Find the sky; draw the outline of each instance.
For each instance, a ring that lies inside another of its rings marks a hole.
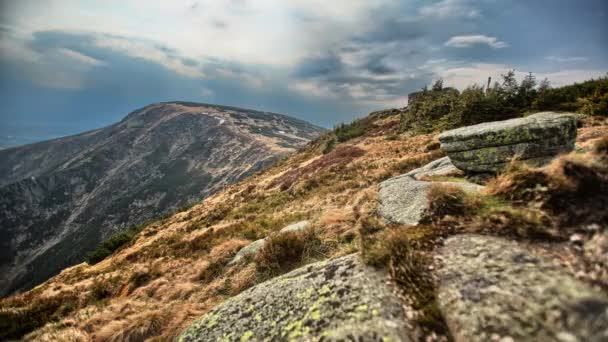
[[[442,78],[445,85],[462,89],[514,69],[519,77],[530,71],[558,86],[605,75],[608,70],[608,0],[331,0],[53,0],[0,0],[0,147],[38,141],[98,128],[118,121],[132,111],[151,103],[179,100],[228,105],[287,114],[326,127],[349,121],[378,109],[406,106],[408,94]]]

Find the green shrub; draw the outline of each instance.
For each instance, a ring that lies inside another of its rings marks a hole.
[[[591,115],[608,116],[608,91],[604,91],[603,95],[599,89],[591,96],[579,99],[579,103],[582,105],[580,111],[585,114]]]
[[[130,228],[125,231],[117,233],[102,243],[93,251],[86,256],[85,260],[88,264],[93,265],[101,261],[123,247],[131,243],[137,234],[145,228],[148,224],[147,222]]]
[[[334,131],[336,138],[338,142],[345,142],[352,139],[362,136],[366,132],[364,125],[361,124],[361,121],[354,121],[353,123],[347,124],[342,123],[336,127]]]
[[[493,87],[487,90],[477,84],[467,88],[460,93],[452,88],[438,88],[434,90],[426,90],[416,93],[407,109],[401,115],[401,131],[407,130],[417,133],[427,133],[439,130],[444,130],[491,121],[504,120],[520,116],[525,113],[546,110],[569,111],[579,111],[586,114],[608,116],[608,77],[588,81],[558,88],[551,88],[547,80],[543,80],[538,86],[533,74],[528,74],[521,83],[516,82],[514,70],[503,75],[502,83],[495,83]]]

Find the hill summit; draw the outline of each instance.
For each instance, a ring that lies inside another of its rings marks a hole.
[[[0,295],[31,288],[68,266],[82,262],[85,255],[111,236],[132,226],[192,204],[260,170],[302,147],[325,130],[305,122],[282,115],[232,107],[182,102],[170,102],[150,105],[130,113],[122,121],[104,128],[76,135],[0,151]]]

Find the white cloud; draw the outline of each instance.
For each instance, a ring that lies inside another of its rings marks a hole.
[[[424,6],[419,9],[420,16],[429,17],[440,19],[453,18],[476,18],[481,16],[481,12],[466,1],[460,0],[443,0],[431,5]]]
[[[73,50],[64,48],[59,48],[58,52],[69,59],[81,64],[92,67],[97,66],[101,66],[106,65],[106,63],[89,56],[83,54]]]
[[[486,84],[488,77],[492,77],[492,83],[502,81],[501,75],[506,73],[511,70],[515,70],[516,77],[520,82],[529,72],[514,65],[485,63],[470,63],[452,62],[445,60],[430,63],[426,63],[422,68],[431,72],[438,78],[443,78],[445,86],[451,86],[461,90],[467,87],[475,84],[482,85]],[[561,86],[600,77],[606,74],[606,70],[595,70],[572,69],[568,70],[542,72],[534,73],[537,80],[547,78],[550,82],[552,86]]]
[[[96,35],[94,43],[97,47],[104,48],[125,54],[132,57],[139,58],[157,63],[182,76],[193,78],[202,78],[205,76],[198,65],[186,65],[183,60],[175,57],[168,54],[152,42],[138,39],[105,35]]]
[[[567,63],[584,62],[588,61],[588,57],[576,56],[566,57],[552,56],[548,56],[544,58],[549,61],[561,63]]]
[[[21,37],[17,38],[7,36],[0,36],[0,47],[3,59],[13,67],[18,69],[19,73],[37,85],[42,87],[59,89],[74,90],[82,89],[86,82],[86,72],[92,68],[106,65],[104,62],[69,49],[62,48],[56,49],[51,49],[43,52],[31,49]]]
[[[459,36],[453,36],[443,45],[451,47],[462,48],[470,47],[476,45],[487,45],[495,49],[499,49],[508,47],[508,44],[504,42],[499,40],[495,37],[492,37],[484,35],[463,35]]]
[[[336,0],[329,2],[321,0],[258,0],[254,1],[180,0],[171,1],[161,0],[110,0],[99,2],[85,2],[78,0],[47,0],[42,11],[38,0],[22,0],[3,9],[5,16],[11,22],[5,23],[30,33],[49,30],[80,32],[94,32],[163,43],[176,49],[180,55],[194,59],[215,58],[249,64],[262,64],[280,67],[291,67],[312,50],[319,50],[339,43],[355,32],[364,32],[366,19],[371,10],[391,1],[387,0]],[[182,69],[178,66],[169,65],[173,69]],[[134,48],[127,48],[132,53],[136,53]]]

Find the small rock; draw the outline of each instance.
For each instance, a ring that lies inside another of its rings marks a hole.
[[[239,250],[239,251],[229,263],[228,265],[233,265],[237,263],[239,261],[247,256],[251,255],[258,251],[264,244],[265,243],[265,239],[259,239],[244,247]]]
[[[420,221],[429,204],[427,197],[428,191],[432,184],[450,185],[460,187],[466,191],[478,191],[484,187],[475,184],[464,182],[434,182],[418,181],[407,175],[402,175],[385,181],[380,184],[379,198],[380,202],[379,207],[379,213],[385,220],[391,223],[410,225],[417,225]]]
[[[309,227],[311,222],[306,220],[291,224],[285,227],[280,230],[281,233],[285,232],[289,232],[300,231],[305,229]]]

